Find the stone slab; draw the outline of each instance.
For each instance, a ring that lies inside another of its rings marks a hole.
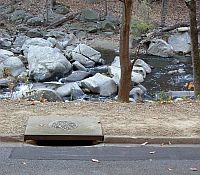
[[[60,116],[31,116],[33,117],[29,117],[28,123],[25,131],[24,138],[25,142],[27,140],[79,140],[98,141],[103,141],[103,133],[101,124],[100,119],[99,119],[95,117],[82,117]]]
[[[194,95],[194,91],[169,91],[168,90],[167,95],[173,98],[176,97],[193,97]]]

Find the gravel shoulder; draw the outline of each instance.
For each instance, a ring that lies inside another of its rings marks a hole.
[[[200,137],[200,101],[187,101],[176,103],[163,104],[157,103],[139,104],[135,105],[131,104],[124,104],[111,101],[109,102],[79,102],[57,103],[47,103],[20,101],[0,101],[0,135],[23,135],[24,133],[28,118],[34,116],[39,116],[44,117],[49,115],[64,116],[62,115],[85,117],[89,116],[98,117],[101,119],[102,124],[105,135],[117,135],[121,136],[126,135],[135,137],[139,136],[176,137]]]

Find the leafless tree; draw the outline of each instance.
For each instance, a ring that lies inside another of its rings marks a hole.
[[[122,0],[123,4],[123,11],[121,27],[120,36],[120,57],[121,75],[119,88],[118,97],[118,101],[123,102],[129,102],[129,93],[131,89],[131,74],[133,66],[129,57],[129,40],[130,26],[132,11],[132,7],[133,1],[131,0]]]
[[[185,0],[185,2],[189,10],[190,16],[190,25],[191,37],[192,55],[193,67],[194,89],[195,95],[197,98],[200,94],[200,55],[198,47],[198,33],[196,11],[196,0]]]

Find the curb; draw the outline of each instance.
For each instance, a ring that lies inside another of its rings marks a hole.
[[[152,137],[142,136],[134,137],[125,135],[123,136],[106,135],[105,134],[103,143],[112,144],[142,144],[146,142],[146,143],[151,144],[200,144],[200,137]],[[0,142],[24,142],[24,135],[0,135]]]
[[[0,135],[0,142],[23,142],[24,138],[24,136],[22,135]]]
[[[104,136],[104,143],[115,144],[142,144],[146,142],[149,144],[200,144],[200,137],[152,137],[142,136],[138,137],[124,136],[112,136],[106,135],[108,136]]]

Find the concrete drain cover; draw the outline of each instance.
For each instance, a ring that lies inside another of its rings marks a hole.
[[[50,127],[55,128],[60,128],[66,130],[71,130],[76,128],[79,126],[77,124],[71,121],[52,121],[54,122],[50,122],[49,125]]]
[[[24,136],[24,140],[74,140],[78,140],[103,141],[103,135],[101,123],[99,119],[100,118],[92,117],[80,117],[60,116],[30,116],[28,122],[25,132]]]

